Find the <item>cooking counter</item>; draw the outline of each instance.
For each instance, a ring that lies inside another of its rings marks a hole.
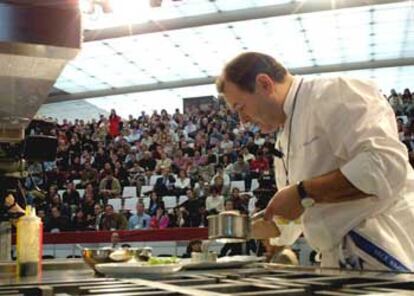
[[[253,264],[241,269],[202,270],[198,271],[182,271],[166,277],[154,279],[132,278],[121,279],[96,277],[93,272],[81,260],[73,259],[64,260],[46,260],[43,265],[43,272],[41,278],[27,278],[18,280],[14,277],[13,264],[0,264],[0,295],[28,295],[32,296],[43,295],[49,296],[58,295],[62,296],[83,295],[127,296],[140,295],[193,295],[202,296],[237,295],[241,296],[266,295],[294,295],[298,296],[323,295],[329,296],[352,295],[386,295],[393,296],[414,295],[414,274],[401,274],[377,272],[356,272],[333,270],[323,270],[311,268],[293,267],[274,264]]]

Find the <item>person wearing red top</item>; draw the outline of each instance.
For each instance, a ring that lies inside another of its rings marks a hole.
[[[150,228],[153,229],[164,229],[168,227],[169,223],[169,218],[165,211],[166,210],[162,207],[158,207],[156,211],[156,214],[151,218],[150,223]]]
[[[269,170],[269,163],[267,159],[267,158],[264,157],[262,151],[259,150],[256,155],[256,159],[251,160],[250,164],[250,168],[251,172],[253,178],[257,178],[263,171]]]
[[[109,128],[108,126],[110,136],[114,138],[118,136],[120,133],[121,117],[119,117],[116,113],[114,109],[111,109],[111,112],[109,118]]]

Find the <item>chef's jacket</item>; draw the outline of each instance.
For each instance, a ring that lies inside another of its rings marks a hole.
[[[385,266],[390,270],[389,262],[380,262],[383,258],[376,258],[370,253],[384,251],[376,257],[390,257],[412,271],[414,260],[414,172],[409,163],[406,147],[399,141],[394,111],[373,82],[341,77],[311,79],[295,76],[283,107],[287,117],[284,128],[280,134],[275,146],[285,154],[281,159],[275,158],[275,171],[278,188],[283,188],[286,184],[287,174],[290,185],[340,169],[344,176],[357,188],[372,197],[351,201],[335,203],[318,203],[306,210],[302,216],[302,230],[310,246],[322,253],[322,265],[336,267],[341,256],[340,250],[343,239],[352,232],[357,234],[352,237],[366,240],[356,244],[362,248],[363,257]],[[297,97],[294,105],[294,98],[297,91]]]

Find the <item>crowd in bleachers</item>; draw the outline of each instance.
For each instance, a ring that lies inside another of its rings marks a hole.
[[[120,230],[125,229],[154,229],[170,227],[207,227],[207,215],[224,210],[226,201],[231,202],[235,209],[245,213],[251,213],[264,206],[276,190],[272,174],[274,135],[262,135],[254,125],[243,127],[238,123],[237,115],[233,114],[222,104],[210,104],[202,108],[188,107],[183,114],[176,110],[174,114],[169,114],[164,110],[150,114],[143,112],[137,117],[129,116],[128,120],[122,120],[113,109],[108,118],[101,116],[98,120],[70,122],[66,120],[50,133],[58,138],[56,161],[42,163],[34,162],[29,165],[30,178],[26,180],[26,187],[30,189],[39,187],[48,193],[32,192],[38,215],[43,219],[46,231]]]
[[[207,227],[207,215],[231,208],[250,214],[263,208],[276,190],[273,173],[273,160],[275,135],[262,135],[255,125],[240,126],[236,115],[221,104],[187,108],[182,114],[178,109],[171,115],[164,110],[150,114],[143,112],[137,117],[130,115],[128,120],[122,120],[113,109],[109,117],[102,116],[89,122],[78,120],[71,122],[65,120],[51,133],[58,138],[57,161],[29,164],[30,177],[25,184],[29,190],[40,186],[46,193],[32,190],[38,215],[43,219],[46,231],[81,231],[139,229],[160,229],[170,227]],[[407,90],[401,95],[393,91],[387,99],[395,111],[401,140],[406,144],[412,157],[414,145],[414,106],[412,94]]]
[[[395,113],[397,117],[397,122],[400,140],[406,145],[409,152],[411,164],[414,165],[414,100],[414,93],[411,93],[407,87],[402,93],[397,93],[397,90],[392,89],[390,94],[387,99],[393,108]]]

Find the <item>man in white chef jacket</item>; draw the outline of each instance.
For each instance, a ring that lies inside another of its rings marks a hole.
[[[270,56],[258,53],[243,53],[228,63],[217,81],[217,87],[231,108],[238,113],[242,123],[250,122],[258,125],[265,134],[280,130],[276,146],[282,156],[275,159],[277,185],[279,189],[266,208],[265,219],[269,220],[278,216],[291,220],[300,219],[302,230],[309,244],[322,255],[322,267],[343,267],[357,269],[371,269],[405,271],[414,271],[414,172],[408,161],[407,150],[398,138],[395,116],[392,109],[374,84],[368,81],[340,77],[330,78],[307,78],[291,75],[283,66]]]

